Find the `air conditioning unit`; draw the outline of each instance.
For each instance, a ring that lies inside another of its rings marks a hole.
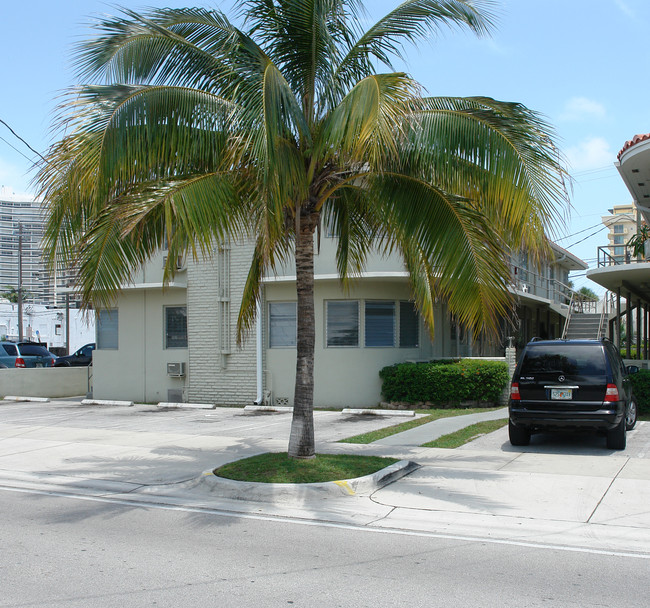
[[[172,362],[167,364],[167,375],[171,377],[184,377],[186,374],[186,362]]]
[[[184,270],[185,268],[185,260],[184,256],[179,255],[176,260],[175,270]],[[164,269],[167,264],[168,256],[164,256],[163,259],[163,267]]]

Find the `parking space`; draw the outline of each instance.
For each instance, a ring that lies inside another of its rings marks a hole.
[[[619,451],[606,449],[605,438],[602,434],[594,433],[542,433],[533,435],[529,446],[517,447],[512,446],[508,439],[508,431],[507,426],[495,432],[477,439],[457,449],[466,450],[479,450],[521,453],[556,454],[579,455],[599,455],[615,457],[642,458],[650,459],[650,422],[644,421],[639,421],[634,430],[627,432],[627,449]]]
[[[166,433],[259,439],[289,440],[291,413],[245,413],[243,408],[183,409],[160,408],[155,405],[138,404],[131,406],[81,405],[81,400],[60,399],[44,403],[26,403],[0,402],[0,423],[30,427],[34,426],[88,428],[118,431],[153,433]],[[316,440],[320,442],[330,442],[404,422],[404,417],[356,415],[344,415],[337,411],[315,411],[314,417]]]

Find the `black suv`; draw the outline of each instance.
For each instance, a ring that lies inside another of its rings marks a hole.
[[[543,431],[592,429],[605,432],[609,449],[623,450],[626,445],[626,431],[635,427],[637,416],[636,403],[627,379],[628,374],[638,371],[636,365],[626,368],[615,346],[608,340],[534,340],[526,346],[513,375],[509,405],[509,435],[511,444],[517,446],[528,445],[532,432]]]

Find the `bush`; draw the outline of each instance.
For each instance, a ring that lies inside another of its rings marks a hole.
[[[646,370],[639,370],[639,372],[628,376],[630,382],[632,386],[633,393],[636,399],[637,407],[640,414],[650,414],[650,371]]]
[[[426,363],[402,363],[383,368],[379,373],[382,383],[382,394],[387,401],[412,403],[413,404],[425,402],[437,405],[456,405],[466,401],[498,403],[502,393],[510,380],[506,364],[502,362],[475,360],[461,360]]]

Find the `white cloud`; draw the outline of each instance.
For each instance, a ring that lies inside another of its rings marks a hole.
[[[593,137],[579,143],[578,145],[568,148],[566,152],[570,167],[572,171],[581,171],[600,168],[611,165],[615,159],[615,153],[611,150],[608,142],[603,137]]]
[[[600,102],[583,97],[575,97],[568,100],[560,117],[562,120],[569,121],[591,120],[596,119],[600,120],[606,117],[606,109]]]
[[[615,3],[621,11],[625,15],[628,17],[633,18],[635,17],[635,13],[633,9],[623,0],[615,0]]]

